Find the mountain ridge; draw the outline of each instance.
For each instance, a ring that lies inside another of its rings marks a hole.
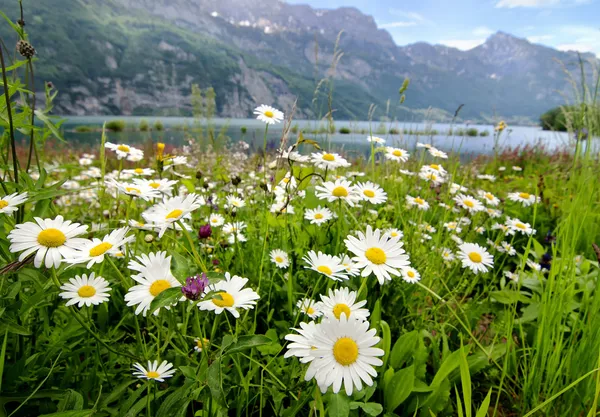
[[[574,68],[578,61],[577,53],[557,51],[502,32],[491,35],[484,44],[467,51],[420,42],[403,46],[396,45],[388,31],[378,28],[374,19],[354,8],[318,9],[276,1],[267,5],[250,0],[75,0],[72,8],[61,7],[61,0],[42,0],[26,9],[27,28],[38,53],[38,82],[53,81],[60,91],[56,111],[67,114],[187,115],[191,112],[191,84],[199,84],[203,89],[213,85],[217,94],[217,114],[226,117],[249,117],[256,105],[264,103],[275,105],[288,113],[297,99],[297,118],[320,118],[328,112],[329,84],[321,84],[322,90],[314,94],[319,81],[331,75],[331,62],[342,53],[333,76],[333,117],[337,119],[365,119],[372,104],[377,106],[375,117],[382,117],[391,103],[398,103],[398,89],[406,77],[412,79],[405,105],[389,112],[388,116],[408,120],[430,107],[441,109],[435,114],[442,119],[451,117],[458,105],[465,104],[460,116],[470,119],[488,121],[498,117],[517,119],[535,119],[548,108],[564,103],[564,98],[556,92],[568,90],[569,82],[558,60]],[[3,39],[11,36],[6,26],[0,26]],[[14,21],[16,10],[4,10]],[[587,54],[582,58],[598,63],[593,55]]]

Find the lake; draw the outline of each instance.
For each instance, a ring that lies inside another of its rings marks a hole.
[[[411,150],[415,148],[417,142],[430,143],[436,147],[445,151],[458,151],[464,157],[493,153],[494,141],[494,126],[490,125],[441,124],[435,123],[394,122],[385,124],[385,131],[389,132],[391,128],[399,130],[401,134],[375,133],[382,127],[380,122],[335,121],[336,133],[332,134],[320,133],[313,134],[307,133],[304,137],[316,140],[325,149],[351,151],[362,153],[369,152],[370,146],[366,140],[370,128],[374,135],[386,139],[386,145],[402,147]],[[125,120],[128,130],[121,132],[108,132],[108,141],[133,144],[151,140],[155,142],[161,141],[176,146],[184,145],[186,138],[194,138],[195,132],[190,129],[184,131],[183,126],[194,126],[194,119],[181,117],[126,117],[104,116],[62,116],[66,120],[63,126],[64,136],[70,143],[95,146],[100,143],[100,132],[77,132],[74,127],[84,125],[100,128],[105,121],[116,120]],[[529,145],[543,145],[550,150],[569,148],[574,150],[574,140],[567,133],[544,131],[539,127],[509,126],[502,134],[499,145],[503,149]],[[212,119],[211,122],[217,135],[221,130],[232,142],[243,140],[249,143],[253,149],[262,149],[265,125],[254,119]],[[268,136],[269,148],[278,147],[282,135],[283,123],[269,127]],[[325,121],[296,120],[293,124],[298,126],[299,130],[315,131],[328,126]],[[460,136],[449,134],[451,127],[455,132],[469,128],[475,128],[480,132],[487,132],[488,136],[469,137],[459,132]],[[151,127],[159,120],[164,126],[164,130],[160,131],[155,130],[144,132],[137,130],[141,120],[147,121]],[[350,128],[353,133],[340,135],[339,128]],[[434,134],[418,135],[413,132],[434,131]],[[294,141],[297,135],[290,132],[288,143]],[[206,124],[202,122],[203,128],[206,132]]]

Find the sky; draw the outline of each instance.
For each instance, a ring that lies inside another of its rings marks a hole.
[[[488,36],[498,31],[503,31],[528,40],[533,43],[538,43],[561,50],[575,50],[583,52],[593,52],[600,58],[600,0],[285,0],[289,3],[300,4],[308,4],[315,8],[356,7],[364,13],[374,17],[379,27],[388,30],[398,45],[404,45],[420,41],[424,41],[432,44],[442,44],[465,50],[470,49],[484,42]]]

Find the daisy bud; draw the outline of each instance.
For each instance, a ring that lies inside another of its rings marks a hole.
[[[154,236],[150,234],[146,234],[148,235],[145,235],[144,239],[146,243],[150,243],[153,242],[154,238]]]

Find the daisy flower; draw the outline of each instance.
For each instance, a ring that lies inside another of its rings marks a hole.
[[[529,223],[525,223],[516,218],[512,219],[508,218],[506,224],[511,230],[520,232],[525,235],[531,235],[536,233],[535,229],[532,229],[531,225]]]
[[[177,180],[160,179],[144,180],[146,179],[135,178],[133,180],[134,184],[140,184],[144,186],[148,186],[166,195],[171,196],[173,188],[173,186],[177,184]]]
[[[492,225],[492,230],[500,230],[506,235],[514,235],[515,233],[515,231],[505,224],[496,223]]]
[[[68,300],[65,305],[68,306],[75,304],[80,308],[84,305],[88,307],[92,305],[98,305],[109,300],[111,289],[107,281],[101,277],[95,277],[95,274],[92,272],[89,277],[85,274],[71,278],[68,283],[63,284],[60,288],[64,292],[58,293],[60,297]]]
[[[421,277],[418,271],[411,267],[405,267],[401,269],[401,275],[402,279],[408,283],[415,283],[419,281],[420,281]]]
[[[261,105],[255,109],[253,113],[254,113],[257,119],[269,125],[274,125],[272,124],[280,123],[284,118],[284,113],[270,106],[266,105]]]
[[[384,355],[384,350],[374,347],[381,339],[375,336],[377,330],[369,328],[369,322],[344,317],[339,320],[325,319],[317,326],[319,331],[315,333],[313,355],[315,359],[311,361],[305,375],[306,382],[315,377],[321,391],[325,393],[329,386],[333,386],[333,393],[339,393],[343,382],[347,396],[351,396],[354,390],[361,391],[364,383],[369,386],[373,386],[373,378],[378,375],[373,366],[381,366],[384,362],[377,357]]]
[[[386,149],[385,157],[390,160],[392,160],[398,162],[406,162],[410,156],[410,155],[406,150],[398,148],[388,147]]]
[[[298,357],[301,363],[307,363],[311,361],[315,358],[313,355],[315,337],[320,330],[317,323],[313,321],[308,323],[302,322],[298,325],[301,327],[292,329],[298,334],[293,333],[285,335],[285,340],[292,342],[286,346],[287,350],[283,358],[288,358],[293,356]]]
[[[177,370],[173,369],[173,365],[165,360],[158,366],[158,361],[155,360],[154,362],[148,361],[147,365],[147,369],[138,363],[133,364],[136,371],[132,374],[141,379],[155,380],[160,382],[164,382],[164,379],[172,377]]]
[[[143,151],[125,144],[114,144],[110,142],[106,142],[105,147],[113,151],[117,154],[118,159],[126,158],[131,161],[134,160],[139,160],[143,158]]]
[[[345,167],[350,166],[347,160],[342,157],[338,153],[318,152],[311,154],[311,162],[318,168],[324,169],[328,168],[331,169],[335,169],[339,167]]]
[[[522,168],[518,166],[512,166],[512,170],[519,172],[522,171]]]
[[[356,276],[360,274],[360,269],[356,263],[352,261],[352,260],[349,256],[344,254],[345,255],[340,255],[341,260],[341,264],[343,265],[345,269],[347,274],[350,276]]]
[[[229,311],[235,318],[239,318],[241,314],[236,310],[239,308],[247,310],[254,308],[256,301],[260,298],[258,294],[250,288],[243,288],[249,280],[238,276],[231,276],[229,272],[225,272],[225,279],[217,282],[207,287],[207,292],[217,292],[210,300],[202,301],[198,304],[199,309],[213,311],[217,314],[221,314],[225,310]]]
[[[120,192],[133,197],[137,197],[142,199],[148,201],[155,198],[158,198],[162,195],[159,191],[150,186],[146,183],[130,183],[120,182],[111,178],[110,178],[105,181],[107,186],[116,188]]]
[[[287,253],[282,250],[278,249],[275,249],[270,252],[271,263],[272,261],[278,268],[283,269],[287,268],[289,265],[289,258]]]
[[[193,193],[186,196],[178,196],[166,198],[161,202],[151,207],[142,213],[142,217],[148,222],[155,224],[159,231],[159,237],[162,237],[167,228],[172,227],[174,223],[183,219],[190,219],[193,211],[202,206],[198,194]]]
[[[442,259],[443,257],[444,261],[451,262],[455,260],[455,256],[451,250],[447,248],[442,248],[441,251]]]
[[[223,225],[225,220],[223,216],[219,214],[215,213],[212,213],[209,217],[209,224],[213,227],[218,227]]]
[[[448,223],[444,223],[444,227],[448,230],[450,231],[454,231],[457,233],[461,233],[462,229],[463,228],[460,228],[457,222],[446,222]]]
[[[417,148],[422,148],[433,149],[431,148],[435,149],[431,144],[421,143],[422,142],[417,142],[416,145]]]
[[[481,175],[477,175],[477,178],[482,180],[486,180],[491,182],[495,182],[496,178],[494,175],[487,174],[483,174]]]
[[[342,315],[346,316],[348,318],[355,318],[362,321],[366,321],[370,313],[367,309],[361,308],[366,304],[366,300],[356,302],[357,291],[350,291],[346,286],[335,290],[329,289],[328,296],[320,295],[322,304],[321,307],[324,314],[327,315],[332,316],[339,320]]]
[[[234,222],[232,223],[228,223],[224,224],[223,229],[223,233],[228,234],[241,233],[247,226],[245,222]]]
[[[145,317],[153,299],[167,289],[173,287],[180,287],[181,285],[171,273],[171,256],[166,257],[166,252],[158,252],[156,253],[142,254],[129,262],[128,268],[140,273],[136,275],[132,275],[132,279],[139,283],[129,289],[124,298],[127,302],[127,306],[137,306],[135,310],[136,315],[142,313]],[[154,315],[158,315],[160,308],[154,312]],[[165,309],[171,309],[167,305]]]
[[[440,176],[444,176],[448,173],[447,172],[443,167],[442,165],[438,164],[432,164],[428,165],[425,165],[421,167],[421,171],[428,172],[433,172],[440,175]]]
[[[509,279],[513,282],[518,283],[518,282],[520,278],[518,273],[513,273],[509,271],[504,271],[504,276]]]
[[[413,172],[408,170],[400,169],[399,172],[404,175],[409,176],[413,176],[417,174]]]
[[[521,203],[522,205],[526,207],[539,202],[540,198],[532,194],[531,194],[524,192],[514,192],[508,194],[508,198],[512,201]]]
[[[12,213],[18,210],[18,206],[22,204],[26,201],[28,197],[28,192],[21,193],[23,194],[14,193],[0,198],[0,213],[5,214]]]
[[[232,195],[228,195],[226,198],[227,204],[226,202],[226,207],[231,208],[241,208],[245,206],[246,204],[244,200],[236,196]]]
[[[418,174],[421,179],[422,179],[429,182],[432,182],[434,186],[436,186],[444,183],[445,182],[445,178],[441,175],[435,172],[429,171],[422,171]]]
[[[63,216],[59,215],[52,219],[48,219],[34,218],[35,222],[29,222],[17,225],[8,235],[8,239],[11,243],[10,252],[22,252],[19,258],[20,263],[35,252],[34,266],[39,269],[43,262],[47,268],[58,268],[63,258],[72,257],[76,252],[77,249],[89,241],[86,239],[76,237],[87,232],[88,226],[63,220]]]
[[[461,185],[456,183],[452,183],[450,186],[450,192],[451,194],[455,194],[460,191],[462,193],[467,192],[468,190],[467,188]]]
[[[121,247],[127,243],[135,240],[135,236],[125,236],[129,231],[128,227],[117,229],[106,235],[102,239],[94,238],[90,241],[88,241],[76,252],[72,258],[65,258],[64,262],[74,264],[78,264],[88,262],[86,268],[91,268],[94,264],[103,262],[104,260],[105,254],[114,254],[121,251]]]
[[[423,210],[428,210],[430,207],[429,203],[419,197],[413,197],[409,195],[406,195],[406,197],[407,203],[409,207],[414,207],[415,205],[418,209]]]
[[[384,145],[386,141],[382,138],[374,136],[370,136],[366,138],[369,143],[374,143],[380,145]]]
[[[327,208],[323,208],[319,206],[314,209],[308,209],[305,211],[304,218],[310,221],[311,224],[315,224],[320,225],[328,221],[333,218],[333,213]]]
[[[516,251],[514,247],[512,245],[505,241],[502,241],[498,249],[499,250],[506,253],[510,256],[512,256],[516,255]]]
[[[500,202],[500,201],[497,197],[490,193],[486,191],[480,190],[478,193],[479,198],[483,199],[487,204],[494,206],[498,206]]]
[[[398,229],[396,228],[389,228],[384,231],[384,235],[385,237],[402,239],[404,237],[404,233]]]
[[[320,199],[325,199],[329,202],[334,202],[338,200],[344,201],[352,206],[361,199],[357,192],[355,187],[351,183],[350,181],[344,180],[337,180],[334,182],[325,182],[321,185],[315,187],[316,191],[316,196]]]
[[[447,159],[448,157],[447,153],[444,152],[433,147],[432,147],[428,149],[428,152],[434,157],[442,158],[443,159]]]
[[[484,210],[485,208],[481,202],[477,200],[473,197],[462,194],[460,194],[452,199],[461,207],[465,209],[470,213],[473,213]]]
[[[299,310],[310,317],[313,320],[321,316],[323,313],[321,310],[321,303],[307,298],[305,298],[298,301],[296,305]]]
[[[372,204],[381,204],[387,202],[387,193],[378,185],[371,182],[367,182],[363,183],[359,183],[354,187],[357,193],[363,200],[368,201]]]
[[[502,211],[500,210],[495,209],[491,208],[486,208],[486,210],[485,210],[491,218],[498,218],[502,215]]]
[[[344,265],[341,264],[341,260],[339,257],[326,254],[319,252],[317,253],[311,249],[303,258],[304,261],[310,265],[304,267],[307,269],[311,269],[322,274],[335,281],[346,280],[348,279]]]
[[[124,173],[141,176],[150,176],[154,174],[155,170],[148,168],[137,168],[133,169],[129,169],[123,170],[123,174]]]
[[[362,269],[361,276],[366,277],[373,273],[377,278],[382,286],[386,280],[392,280],[391,275],[400,276],[399,268],[410,266],[409,257],[406,255],[398,236],[394,238],[385,236],[381,236],[381,231],[377,228],[374,232],[369,224],[366,230],[366,234],[359,232],[357,237],[349,235],[345,241],[348,250],[356,256],[352,259],[357,263],[357,267]]]
[[[471,269],[472,272],[476,274],[480,272],[487,272],[489,268],[493,267],[493,256],[483,247],[477,244],[471,243],[464,243],[459,246],[458,258],[462,261],[462,267]]]
[[[302,155],[298,152],[296,150],[295,151],[293,146],[289,146],[288,150],[281,150],[280,153],[280,158],[296,162],[301,163],[301,164],[306,163],[310,160],[309,156]]]
[[[195,342],[194,349],[197,352],[202,352],[204,348],[208,348],[210,344],[210,343],[209,339],[203,338],[195,338],[194,341]]]

